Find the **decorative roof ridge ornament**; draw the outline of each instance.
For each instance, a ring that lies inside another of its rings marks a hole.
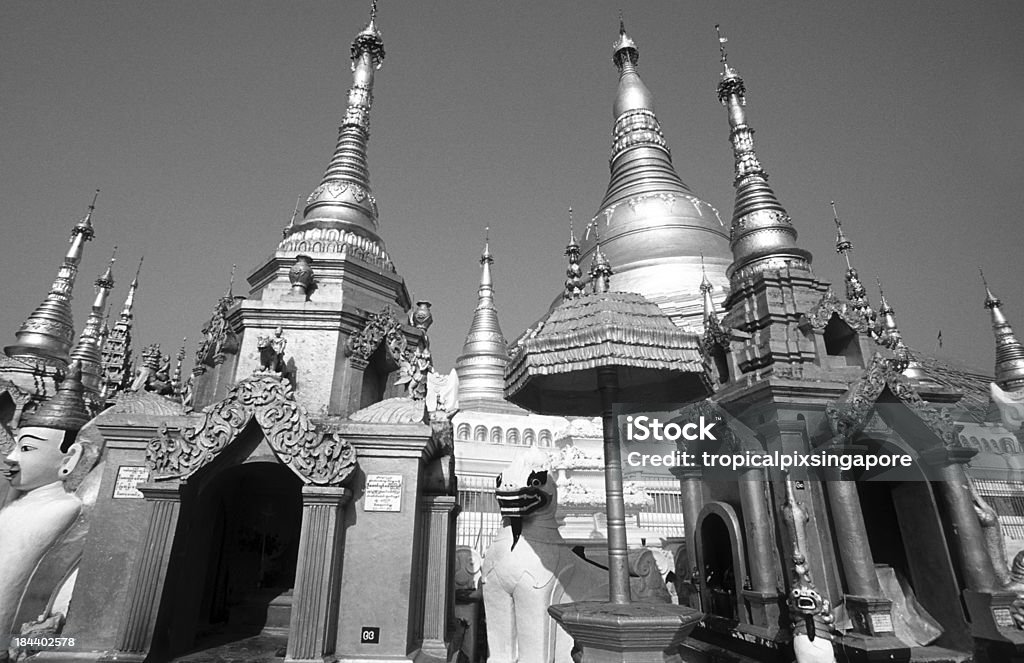
[[[1002,301],[993,295],[985,278],[983,271],[979,269],[986,292],[985,308],[989,309],[991,313],[993,332],[995,336],[996,353],[995,362],[995,381],[1003,390],[1011,392],[1024,392],[1024,345],[1016,337],[1012,328],[1001,309]]]
[[[727,272],[733,282],[766,270],[792,269],[810,273],[811,253],[797,245],[798,234],[789,215],[768,183],[768,175],[762,166],[755,151],[753,137],[754,131],[747,123],[744,108],[746,104],[746,91],[744,81],[728,63],[724,45],[729,40],[721,34],[720,25],[715,25],[723,69],[717,91],[719,102],[729,110],[730,138],[734,156],[734,187],[736,191],[734,211],[730,229],[730,245],[734,259]]]
[[[902,369],[891,359],[876,354],[860,378],[852,383],[843,397],[826,405],[825,413],[834,438],[833,446],[844,446],[871,420],[878,398],[886,388],[927,426],[942,442],[946,448],[961,446],[957,433],[957,425],[953,420],[948,409],[930,406],[923,400],[910,379],[902,373]]]
[[[86,214],[72,227],[69,241],[70,245],[48,294],[42,303],[30,314],[16,334],[17,342],[4,348],[5,354],[13,359],[29,360],[54,365],[60,368],[66,367],[69,361],[69,353],[74,343],[75,332],[71,306],[72,294],[85,243],[95,238],[92,217],[100,190],[96,189]]]

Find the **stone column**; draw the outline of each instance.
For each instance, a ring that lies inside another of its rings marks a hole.
[[[695,582],[693,574],[697,566],[697,552],[695,548],[695,535],[698,518],[704,504],[701,469],[693,467],[675,467],[670,470],[680,481],[685,545],[687,564],[684,577],[680,579],[689,589],[689,605],[697,609],[701,609],[700,600],[699,583]]]
[[[749,563],[750,589],[743,592],[745,598],[751,606],[751,618],[754,625],[773,629],[777,627],[779,611],[778,606],[779,595],[775,564],[777,553],[773,544],[772,533],[774,521],[768,508],[768,496],[766,492],[767,479],[763,469],[751,468],[743,472],[739,480],[740,501]]]
[[[152,643],[168,567],[181,507],[180,482],[172,481],[165,483],[142,484],[137,487],[153,505],[145,540],[142,556],[139,560],[130,587],[124,620],[118,633],[116,650],[99,660],[104,661],[142,661],[147,657]]]
[[[447,644],[448,628],[454,612],[454,597],[453,566],[455,535],[455,519],[459,511],[457,497],[449,495],[424,495],[420,501],[420,509],[428,539],[425,543],[423,591],[424,601],[421,654],[443,658],[447,656]]]
[[[936,449],[921,455],[921,460],[932,467],[932,474],[937,475],[939,491],[947,507],[960,559],[960,566],[967,589],[982,592],[994,589],[997,585],[992,561],[985,547],[980,521],[975,511],[963,465],[977,453],[977,449],[956,447],[949,449]]]
[[[845,600],[857,630],[866,635],[877,635],[894,633],[891,616],[892,602],[884,597],[877,577],[857,488],[855,482],[846,480],[827,481],[827,490],[839,555],[846,584],[847,592]]]
[[[303,512],[288,642],[285,662],[294,663],[333,660],[336,636],[337,616],[340,593],[340,567],[344,542],[344,508],[352,496],[347,488],[304,485],[302,489]]]

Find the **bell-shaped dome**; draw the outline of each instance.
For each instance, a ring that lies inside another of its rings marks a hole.
[[[716,209],[698,196],[681,180],[673,165],[671,155],[654,110],[653,96],[637,72],[638,50],[621,25],[613,59],[620,72],[619,83],[613,109],[615,117],[608,189],[593,222],[598,233],[588,232],[581,245],[584,262],[593,254],[599,236],[602,250],[615,271],[611,279],[611,290],[639,293],[657,304],[677,324],[698,329],[702,326],[701,259],[703,254],[708,277],[722,296],[729,290],[726,270],[732,259],[727,230]]]

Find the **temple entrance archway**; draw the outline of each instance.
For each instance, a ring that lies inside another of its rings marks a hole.
[[[934,644],[955,649],[970,645],[971,640],[958,590],[957,572],[942,520],[942,507],[929,481],[916,465],[911,471],[918,476],[906,476],[904,481],[883,481],[865,477],[856,484],[871,553],[882,590],[898,602],[909,601],[913,613],[915,600],[926,614],[926,622],[911,617],[896,625],[898,635],[907,628],[918,637],[934,637],[932,629],[935,625],[942,630]],[[858,441],[872,453],[916,453],[891,440],[885,441],[871,439]],[[907,608],[901,608],[898,614],[907,614]],[[933,626],[924,623],[934,619]]]
[[[302,517],[302,482],[294,473],[272,457],[260,456],[209,474],[182,503],[182,522],[188,533],[177,541],[169,577],[176,580],[166,587],[163,606],[165,626],[157,631],[167,636],[158,648],[173,656],[265,633],[287,637],[295,581]],[[261,437],[258,429],[249,431],[242,437]]]
[[[285,631],[288,626],[291,591],[294,586],[302,508],[300,479],[277,463],[258,462],[244,464],[227,470],[210,486],[204,500],[211,515],[208,568],[199,611],[206,624],[199,624],[199,637],[206,631],[250,634],[267,628]]]

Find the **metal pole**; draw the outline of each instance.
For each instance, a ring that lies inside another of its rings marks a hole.
[[[614,604],[630,604],[630,595],[621,458],[618,423],[614,414],[614,405],[618,390],[618,378],[617,369],[613,367],[599,367],[598,372],[598,386],[601,397],[602,409],[605,466],[606,506],[608,537],[609,579],[609,601]]]

